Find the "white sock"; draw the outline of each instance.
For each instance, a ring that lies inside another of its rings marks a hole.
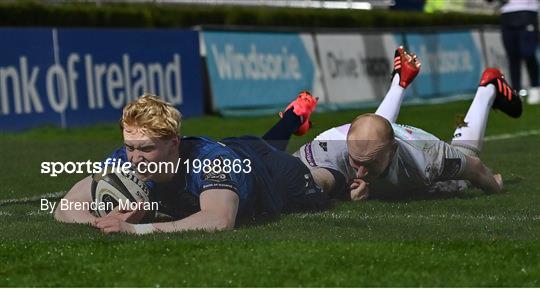
[[[396,122],[400,109],[401,104],[406,90],[399,85],[400,79],[399,74],[395,74],[392,80],[390,88],[383,100],[377,109],[375,114],[379,115],[387,119],[389,122],[394,123]]]
[[[462,127],[456,129],[451,144],[454,145],[465,148],[465,151],[469,150],[469,155],[478,155],[482,149],[483,141],[489,113],[495,97],[496,89],[494,85],[490,84],[485,87],[482,86],[478,87],[476,94],[464,120],[466,124]]]

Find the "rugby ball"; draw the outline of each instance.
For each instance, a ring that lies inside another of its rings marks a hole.
[[[96,204],[94,214],[99,217],[105,216],[113,209],[119,205],[128,203],[129,202],[149,202],[150,191],[145,183],[137,177],[133,171],[126,172],[121,170],[117,172],[110,172],[105,174],[101,173],[97,173],[92,176],[91,194],[93,202]]]

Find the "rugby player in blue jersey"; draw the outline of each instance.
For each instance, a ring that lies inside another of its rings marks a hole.
[[[134,168],[153,162],[179,162],[180,168],[175,172],[160,172],[153,174],[138,172],[138,176],[151,188],[150,199],[159,203],[159,217],[166,217],[165,221],[140,224],[135,212],[125,212],[113,211],[106,216],[99,218],[84,210],[61,210],[58,206],[53,217],[59,221],[73,223],[89,223],[106,233],[121,232],[141,234],[156,232],[176,232],[188,230],[202,230],[213,231],[233,228],[239,220],[256,218],[260,216],[276,216],[282,213],[301,211],[321,210],[327,207],[329,201],[314,181],[308,168],[298,159],[271,146],[272,141],[282,138],[283,134],[291,134],[309,121],[309,117],[315,108],[317,100],[307,93],[301,93],[284,114],[279,122],[261,138],[251,136],[228,138],[218,142],[202,137],[180,137],[181,115],[177,109],[153,95],[145,95],[125,107],[120,122],[125,146],[112,153],[110,157],[131,163]],[[91,202],[91,189],[92,177],[88,176],[74,185],[64,198],[71,202]],[[222,167],[226,160],[237,163],[236,170],[213,169],[206,173],[192,167],[206,160],[219,160]]]

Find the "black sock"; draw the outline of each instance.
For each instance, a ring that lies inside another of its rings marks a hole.
[[[525,59],[530,79],[530,83],[532,87],[538,87],[539,85],[539,68],[537,60],[536,55]]]
[[[292,107],[284,113],[282,118],[269,130],[266,132],[262,138],[273,146],[277,149],[281,151],[285,151],[292,135],[296,131],[297,131],[302,124],[301,122],[301,118],[293,112],[293,107]]]

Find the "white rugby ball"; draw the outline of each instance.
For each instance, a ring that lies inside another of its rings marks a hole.
[[[92,177],[91,193],[93,202],[96,203],[95,215],[101,217],[105,216],[113,209],[119,205],[121,200],[124,205],[128,202],[149,202],[150,198],[150,192],[145,183],[136,176],[134,172],[127,172],[122,171],[118,172],[112,172],[104,174],[100,173],[96,173]]]

